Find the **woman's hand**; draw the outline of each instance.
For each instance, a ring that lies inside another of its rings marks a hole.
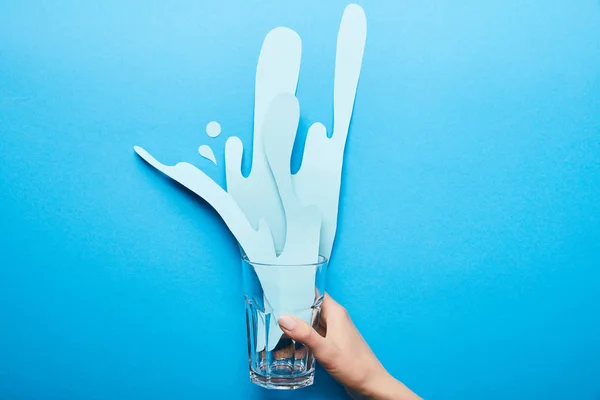
[[[388,400],[415,400],[420,398],[388,373],[372,351],[355,326],[346,310],[326,293],[323,301],[319,325],[316,330],[300,319],[287,315],[282,316],[278,321],[280,326],[287,336],[306,345],[310,348],[321,365],[339,382],[344,385],[351,396],[357,399]]]

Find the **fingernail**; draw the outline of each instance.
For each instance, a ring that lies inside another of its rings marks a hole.
[[[279,318],[278,322],[280,326],[286,330],[290,331],[294,330],[297,326],[298,324],[296,320],[292,317],[287,315],[284,315]]]

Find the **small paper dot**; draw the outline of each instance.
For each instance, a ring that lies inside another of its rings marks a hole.
[[[217,137],[221,132],[221,127],[219,123],[215,121],[212,121],[207,124],[206,128],[206,132],[209,137]]]

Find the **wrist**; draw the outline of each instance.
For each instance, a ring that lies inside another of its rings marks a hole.
[[[388,373],[384,372],[375,379],[371,380],[362,392],[362,397],[358,397],[358,399],[378,400],[421,400],[421,398],[414,393],[407,387]]]

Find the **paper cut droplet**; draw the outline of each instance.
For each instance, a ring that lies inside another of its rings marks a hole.
[[[207,145],[201,145],[198,149],[198,151],[202,157],[203,157],[211,161],[216,165],[217,163],[213,150]]]
[[[218,136],[221,132],[221,127],[219,123],[215,121],[212,121],[207,124],[206,128],[206,132],[208,136],[213,138]]]

